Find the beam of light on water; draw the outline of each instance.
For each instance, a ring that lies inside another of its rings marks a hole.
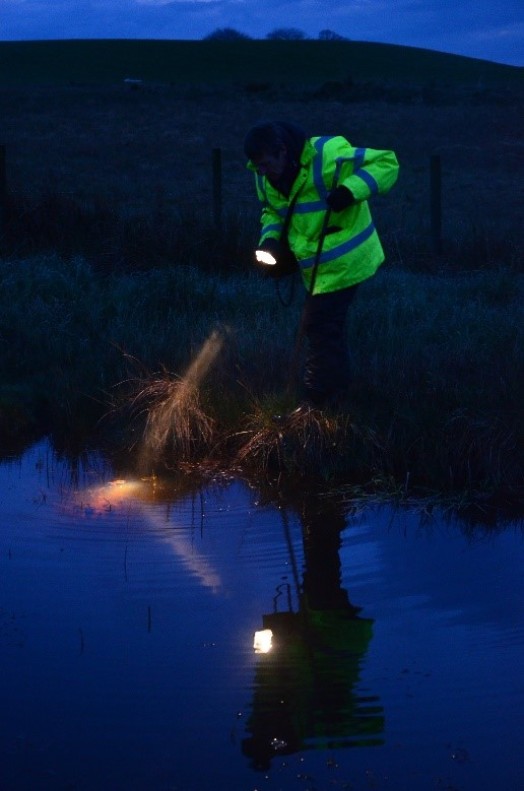
[[[139,480],[130,480],[118,479],[100,485],[81,490],[75,494],[74,501],[74,506],[76,514],[83,512],[85,516],[99,516],[111,512],[116,511],[138,494],[141,484]]]
[[[191,448],[195,442],[207,442],[212,438],[213,426],[212,421],[201,408],[199,389],[202,381],[216,360],[222,349],[225,341],[225,331],[214,330],[205,342],[184,375],[180,378],[164,380],[156,390],[157,399],[155,404],[150,408],[138,457],[139,469],[149,471],[170,442],[176,454],[186,458],[190,456]],[[148,395],[148,387],[144,392]]]
[[[207,558],[200,554],[187,530],[182,530],[179,526],[166,522],[165,514],[160,512],[155,506],[156,477],[142,480],[137,479],[129,480],[120,479],[79,491],[75,494],[73,503],[76,518],[83,515],[86,519],[111,515],[139,516],[142,521],[154,529],[156,539],[168,546],[190,574],[198,579],[202,586],[217,595],[223,590],[223,582],[220,575]]]

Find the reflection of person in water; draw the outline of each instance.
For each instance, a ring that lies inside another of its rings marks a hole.
[[[323,504],[321,509],[316,498],[311,498],[301,509],[305,566],[299,612],[276,612],[263,616],[263,627],[273,631],[273,647],[267,654],[261,655],[255,678],[253,706],[247,727],[250,736],[243,741],[242,750],[256,769],[268,769],[272,757],[311,748],[339,748],[357,744],[361,746],[382,743],[383,713],[375,698],[359,696],[356,690],[362,660],[372,636],[372,619],[359,617],[359,609],[350,604],[346,590],[342,589],[339,551],[341,543],[340,534],[346,523],[344,512],[334,504]]]

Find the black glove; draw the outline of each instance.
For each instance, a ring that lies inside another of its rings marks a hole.
[[[338,212],[352,205],[355,201],[354,197],[350,190],[344,186],[338,186],[327,195],[326,200],[327,204],[333,211]]]
[[[261,243],[257,248],[255,252],[255,262],[264,275],[273,277],[277,274],[279,260],[282,258],[282,246],[279,240],[272,238],[268,238]],[[269,261],[264,256],[264,254],[269,255]]]
[[[293,274],[298,268],[297,259],[290,249],[286,239],[284,242],[273,238],[267,239],[259,246],[255,257],[265,275],[272,277],[278,278]],[[259,257],[259,251],[268,253],[273,257],[273,261],[264,261],[262,257]]]

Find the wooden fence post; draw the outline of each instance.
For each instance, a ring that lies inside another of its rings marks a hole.
[[[442,253],[442,192],[441,185],[441,160],[440,155],[432,155],[430,159],[430,199],[431,221],[431,228],[434,252],[438,254]]]
[[[5,228],[7,201],[7,186],[6,163],[6,146],[2,144],[0,146],[0,236],[3,236]]]
[[[220,229],[222,225],[222,153],[220,148],[215,148],[212,150],[213,192],[213,215],[215,227],[216,229]]]

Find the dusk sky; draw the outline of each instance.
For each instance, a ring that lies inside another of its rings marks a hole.
[[[470,56],[520,66],[524,66],[524,0],[68,0],[0,0],[0,40],[92,38],[200,39],[220,28],[229,27],[255,38],[262,38],[277,28],[296,28],[311,38],[317,38],[320,31],[328,29],[355,41],[373,41],[420,47]]]

